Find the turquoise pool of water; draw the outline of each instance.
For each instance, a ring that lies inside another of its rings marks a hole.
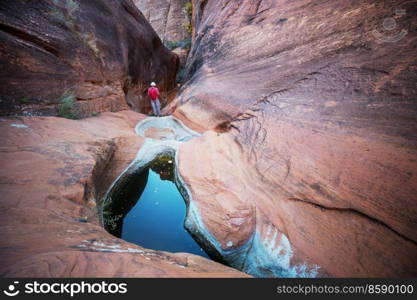
[[[111,222],[107,222],[107,229],[115,235],[129,242],[151,249],[173,252],[186,252],[196,254],[208,258],[208,256],[194,240],[185,229],[183,224],[186,214],[186,205],[183,198],[174,182],[174,173],[175,166],[172,158],[168,156],[160,156],[139,174],[133,176],[128,180],[123,181],[124,183],[118,188],[119,192],[112,197],[112,201],[104,215],[107,220],[115,220]]]

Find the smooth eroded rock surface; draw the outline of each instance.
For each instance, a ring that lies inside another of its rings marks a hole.
[[[416,276],[417,264],[417,137],[416,72],[417,68],[415,20],[416,3],[409,1],[376,2],[370,1],[206,1],[195,0],[194,5],[194,41],[187,64],[187,82],[169,109],[187,125],[198,131],[214,130],[220,134],[207,133],[182,147],[180,153],[181,174],[191,189],[204,224],[224,248],[241,245],[257,232],[264,241],[269,239],[262,222],[273,223],[274,229],[288,237],[293,256],[287,271],[297,263],[305,262],[309,266],[319,266],[317,276],[368,277]],[[396,28],[387,27],[387,19],[396,24]],[[278,241],[274,247],[281,250]]]
[[[163,41],[180,41],[184,39],[188,36],[185,27],[187,20],[187,15],[184,9],[186,3],[190,1],[187,0],[132,0],[141,11]]]
[[[161,39],[174,53],[178,55],[180,62],[180,69],[185,66],[191,42],[191,35],[192,27],[189,27],[191,23],[191,15],[186,10],[187,3],[191,3],[191,1],[185,0],[134,0],[135,5],[139,8]]]
[[[111,183],[127,166],[135,157],[144,140],[134,132],[134,126],[146,116],[129,111],[125,111],[118,113],[104,113],[97,117],[76,121],[52,117],[4,117],[0,119],[0,163],[2,167],[0,171],[0,234],[2,238],[0,244],[0,276],[5,277],[238,277],[247,275],[219,264],[194,255],[181,253],[175,254],[166,252],[149,250],[113,237],[100,226],[97,216],[97,201],[108,188]]]
[[[0,83],[1,87],[0,114],[39,115],[55,115],[66,91],[71,92],[77,100],[75,107],[81,116],[106,111],[118,111],[129,108],[146,113],[152,110],[145,90],[151,81],[156,81],[163,94],[174,87],[176,71],[179,63],[177,56],[165,48],[155,32],[131,0],[112,1],[96,0],[83,1],[77,0],[52,0],[27,2],[23,0],[6,0],[0,2]]]

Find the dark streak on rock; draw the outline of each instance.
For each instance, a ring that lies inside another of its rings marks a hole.
[[[351,208],[345,208],[329,207],[319,204],[311,202],[312,201],[296,198],[287,198],[287,200],[289,200],[304,203],[315,207],[321,210],[325,210],[338,212],[345,213],[351,213],[363,218],[364,218],[375,224],[382,226],[401,238],[415,245],[417,245],[417,241],[414,240],[408,237],[397,231],[387,224],[376,218],[368,215],[365,213],[355,209]]]

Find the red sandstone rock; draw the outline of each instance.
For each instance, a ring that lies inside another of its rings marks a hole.
[[[185,4],[190,1],[186,0],[132,0],[141,11],[159,36],[164,41],[173,41],[177,42],[187,38],[188,34],[185,28],[185,25],[188,20],[188,16],[184,10]]]
[[[5,277],[239,277],[247,275],[219,264],[194,255],[180,253],[176,254],[145,249],[114,237],[105,231],[99,224],[96,201],[101,197],[115,178],[133,159],[144,140],[135,134],[133,125],[146,116],[128,111],[117,113],[104,113],[97,117],[77,121],[51,117],[4,117],[0,119],[0,166],[0,236],[0,276]]]
[[[149,112],[151,107],[145,90],[151,81],[156,81],[163,94],[175,87],[175,76],[179,62],[177,56],[166,49],[149,24],[131,0],[111,1],[98,0],[80,1],[36,1],[29,5],[24,0],[9,0],[0,2],[0,59],[1,63],[0,78],[1,89],[0,114],[47,115],[55,114],[65,91],[71,92],[77,100],[75,107],[83,117],[99,112],[124,110],[130,107],[141,112]]]
[[[191,2],[187,0],[134,0],[135,5],[139,8],[164,43],[174,50],[172,51],[178,55],[181,68],[185,66],[190,46],[185,42],[191,39],[191,33],[188,27],[191,21],[191,18],[185,8],[187,3]]]
[[[205,224],[224,246],[230,239],[239,244],[246,240],[253,229],[253,216],[241,216],[246,222],[235,232],[229,216],[243,205],[256,211],[256,218],[271,223],[288,237],[295,254],[294,260],[319,265],[324,273],[333,276],[417,276],[417,178],[414,173],[417,168],[417,107],[412,99],[416,98],[416,33],[411,30],[416,4],[408,1],[393,1],[386,3],[371,1],[334,1],[328,2],[306,1],[196,1],[194,2],[195,38],[187,64],[188,80],[177,99],[168,109],[192,128],[200,131],[211,130],[226,132],[219,136],[209,133],[182,146],[180,154],[180,170],[192,192]],[[408,34],[395,43],[385,42],[374,31],[382,33],[387,37],[400,32],[408,29]],[[388,16],[394,16],[398,26],[394,33],[383,29],[383,22]],[[264,231],[257,221],[256,230]],[[406,14],[398,13],[396,9],[404,9]],[[198,167],[189,161],[199,162]]]
[[[151,127],[145,131],[145,137],[146,137],[154,139],[168,139],[166,138],[174,139],[175,133],[175,132],[173,129],[169,128],[157,128]]]

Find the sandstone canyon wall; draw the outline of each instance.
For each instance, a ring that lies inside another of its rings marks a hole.
[[[156,81],[163,92],[174,88],[176,71],[178,67],[178,57],[166,49],[152,28],[131,0],[113,1],[92,0],[88,1],[67,0],[63,1],[54,0],[38,1],[6,0],[0,2],[0,79],[1,89],[0,114],[53,115],[57,113],[57,108],[66,91],[75,95],[77,108],[82,116],[104,111],[118,111],[129,107],[141,112],[147,112],[151,109],[145,91],[150,81]]]
[[[139,8],[165,44],[172,48],[173,52],[179,55],[180,63],[181,68],[185,65],[189,50],[191,37],[190,29],[191,17],[186,9],[186,5],[191,3],[191,1],[185,0],[134,0],[135,5]]]
[[[190,1],[184,0],[133,0],[135,4],[140,10],[154,29],[161,39],[163,41],[178,41],[182,40],[188,36],[184,25],[187,21],[187,16],[184,10],[185,4]]]
[[[115,178],[132,162],[145,139],[135,134],[134,126],[147,116],[128,110],[115,112],[129,107],[144,112],[149,109],[143,103],[144,88],[154,79],[165,92],[173,86],[179,58],[167,50],[152,28],[130,0],[48,0],[40,1],[0,0],[0,85],[0,236],[0,277],[248,277],[248,275],[201,257],[185,253],[171,253],[146,249],[114,237],[101,226],[98,213],[99,201]],[[63,94],[68,90],[75,95],[77,108],[83,117],[99,112],[105,112],[98,116],[75,120],[54,117]]]
[[[417,8],[415,1],[314,1],[258,0],[232,1],[193,0],[194,39],[187,65],[186,82],[169,111],[195,129],[206,134],[180,147],[180,171],[190,188],[204,227],[216,239],[225,255],[253,242],[254,236],[260,238],[260,243],[278,253],[276,272],[268,266],[271,273],[294,276],[417,276],[417,108],[416,99],[417,41],[415,12]],[[251,271],[246,262],[239,262],[241,270]]]
[[[382,277],[417,276],[417,176],[417,111],[415,86],[417,81],[415,1],[385,1],[193,0],[193,43],[186,67],[186,82],[177,98],[165,109],[204,135],[181,145],[178,156],[180,174],[191,194],[186,226],[217,256],[234,267],[256,276],[310,277],[319,276],[359,277],[363,276]],[[1,218],[0,277],[34,276],[43,277],[75,276],[123,277],[239,277],[245,274],[193,255],[148,250],[113,237],[101,227],[97,218],[96,202],[115,178],[133,159],[144,139],[134,134],[133,126],[146,115],[125,111],[77,121],[52,117],[4,116],[0,118],[0,170]],[[143,101],[144,89],[150,80],[157,80],[165,91],[173,86],[179,58],[167,50],[136,7],[143,5],[146,17],[155,16],[157,34],[177,33],[178,28],[171,31],[170,10],[178,10],[183,1],[108,1],[48,0],[40,1],[0,1],[1,75],[0,115],[54,114],[65,90],[75,93],[78,108],[83,115],[129,107],[144,112],[150,110]],[[150,8],[156,8],[161,15],[148,13]]]

